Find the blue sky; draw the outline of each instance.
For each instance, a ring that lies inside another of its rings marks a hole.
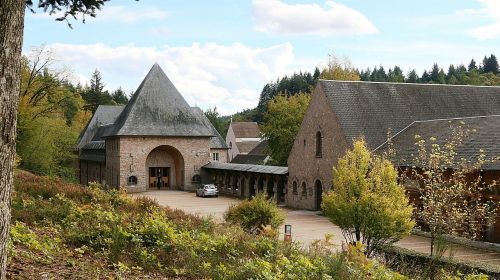
[[[195,1],[185,0],[153,1],[111,0],[98,14],[96,19],[90,18],[86,22],[72,21],[73,29],[38,10],[35,15],[27,11],[25,23],[24,52],[28,54],[33,47],[44,45],[58,62],[56,67],[69,69],[73,80],[86,84],[94,68],[99,69],[109,91],[121,86],[129,93],[135,89],[154,62],[158,62],[190,104],[206,108],[216,106],[221,113],[228,114],[256,106],[263,85],[281,76],[302,70],[310,71],[325,64],[329,53],[350,59],[355,67],[363,68],[381,65],[387,68],[397,64],[407,71],[414,67],[420,72],[431,67],[435,61],[446,68],[449,64],[468,63],[472,57],[479,60],[492,53],[500,55],[500,0],[430,0],[412,1],[390,0],[379,1],[359,0],[316,1],[298,0],[235,0]]]

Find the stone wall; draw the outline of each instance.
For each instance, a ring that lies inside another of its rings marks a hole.
[[[321,182],[323,192],[330,190],[332,183],[332,168],[337,162],[338,158],[343,156],[348,148],[347,143],[340,126],[337,118],[329,106],[329,102],[326,97],[320,86],[318,86],[313,93],[310,105],[305,115],[288,160],[289,173],[288,184],[288,188],[286,194],[286,204],[294,208],[309,209],[318,209],[317,194],[315,186],[316,181]],[[321,133],[322,151],[321,156],[316,156],[316,135],[318,131]],[[294,192],[294,181],[297,187]]]
[[[147,190],[149,177],[146,162],[148,155],[156,148],[162,146],[167,146],[172,147],[179,152],[183,159],[184,165],[178,173],[184,179],[176,181],[181,182],[171,186],[173,189],[186,190],[195,190],[196,185],[191,182],[194,175],[200,174],[200,167],[210,162],[210,149],[209,147],[210,141],[209,137],[137,137],[125,136],[119,138],[119,157],[110,152],[110,159],[118,159],[119,163],[119,186],[125,187],[130,192],[141,192]],[[137,176],[137,185],[128,185],[128,178],[131,176]],[[109,168],[116,166],[116,162],[109,162]]]

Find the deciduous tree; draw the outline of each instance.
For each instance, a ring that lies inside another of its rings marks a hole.
[[[420,204],[419,211],[416,211],[416,217],[431,234],[431,256],[436,254],[435,240],[446,234],[457,235],[472,239],[480,238],[496,213],[496,208],[492,202],[484,196],[485,192],[492,187],[495,182],[487,183],[482,179],[481,169],[483,165],[495,159],[488,159],[482,150],[477,151],[477,158],[473,160],[458,157],[457,149],[462,146],[464,142],[476,130],[466,127],[463,122],[457,125],[450,124],[451,134],[450,139],[438,139],[434,138],[424,139],[417,135],[415,136],[418,153],[415,157],[415,167],[405,173],[411,178],[403,178],[403,180],[415,180],[413,186],[417,188],[420,194]]]
[[[268,147],[273,164],[285,166],[290,152],[292,148],[294,139],[297,134],[310,101],[310,95],[308,94],[301,93],[296,95],[288,97],[284,95],[276,96],[268,105],[268,109],[264,117],[265,121],[262,127],[262,129],[264,136],[268,141]]]
[[[331,191],[324,195],[322,205],[325,215],[335,224],[341,228],[343,235],[347,242],[351,244],[359,242],[364,244],[367,256],[371,254],[373,250],[387,244],[391,244],[399,240],[410,232],[414,225],[411,217],[413,209],[406,196],[403,187],[398,182],[398,174],[391,162],[380,156],[373,155],[367,148],[364,140],[357,140],[353,145],[353,149],[348,151],[333,169],[333,187]]]
[[[0,5],[0,120],[0,174],[0,279],[5,279],[5,271],[7,259],[6,247],[10,223],[10,202],[11,198],[15,152],[17,112],[19,97],[21,53],[22,47],[25,8],[33,9],[33,0],[3,0]],[[64,14],[59,20],[63,20],[68,16],[86,15],[95,16],[95,12],[103,5],[106,0],[39,0],[38,7],[51,13],[62,10]]]

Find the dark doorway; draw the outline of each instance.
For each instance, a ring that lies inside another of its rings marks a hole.
[[[285,188],[284,183],[282,178],[280,178],[278,183],[277,194],[277,203],[280,204],[285,203]]]
[[[316,199],[316,210],[321,210],[322,196],[323,192],[322,188],[322,184],[321,181],[317,180],[315,183]]]
[[[168,189],[170,185],[170,167],[150,167],[149,170],[149,188],[155,189]]]

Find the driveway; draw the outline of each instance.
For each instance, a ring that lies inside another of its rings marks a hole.
[[[192,214],[208,217],[212,217],[216,220],[222,221],[224,213],[230,205],[238,203],[239,199],[220,196],[216,198],[206,198],[196,197],[194,193],[179,191],[150,191],[131,195],[132,197],[145,196],[154,199],[161,205],[179,209]],[[285,224],[292,224],[292,239],[300,242],[305,246],[310,245],[312,241],[325,238],[325,234],[333,234],[332,242],[337,245],[341,246],[343,239],[340,228],[333,224],[326,218],[319,215],[319,212],[303,210],[295,210],[283,208],[286,214]],[[500,253],[476,249],[458,245],[454,249],[454,257],[470,261],[475,261],[500,266]],[[411,235],[396,243],[396,245],[405,248],[424,253],[429,253],[430,249],[430,243],[428,238],[415,235]]]

